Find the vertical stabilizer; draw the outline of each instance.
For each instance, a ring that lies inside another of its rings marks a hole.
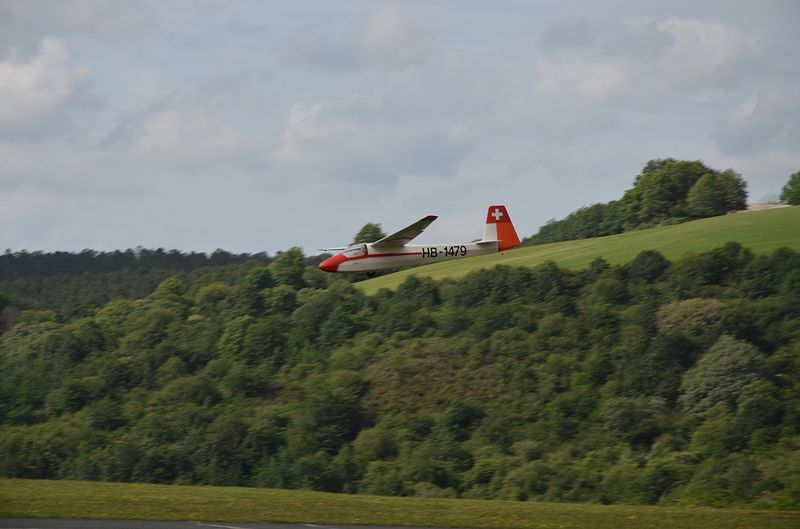
[[[520,246],[520,241],[509,216],[505,205],[492,205],[488,209],[483,241],[499,240],[498,250],[502,251],[514,248]]]

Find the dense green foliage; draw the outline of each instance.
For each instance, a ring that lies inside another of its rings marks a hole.
[[[532,269],[503,267],[472,272],[459,281],[409,278],[393,293],[385,290],[369,298],[344,280],[327,286],[296,250],[287,251],[268,267],[254,267],[241,274],[168,277],[144,299],[114,300],[79,318],[67,306],[48,311],[24,311],[0,339],[0,476],[260,486],[378,494],[612,503],[742,505],[797,509],[800,499],[800,253],[785,249],[758,256],[732,242],[724,247],[671,263],[655,251],[644,252],[627,264],[612,266],[600,258],[578,273],[548,263]]]
[[[783,203],[791,205],[800,205],[800,171],[792,174],[788,182],[783,186],[780,198]]]
[[[293,266],[315,286],[325,286],[326,278],[305,267],[317,264],[323,256],[303,257],[296,248],[273,257],[265,253],[247,254],[233,254],[219,249],[209,255],[194,252],[184,253],[174,250],[169,251],[138,248],[134,250],[107,252],[83,251],[79,253],[61,252],[7,252],[0,256],[0,329],[6,327],[19,316],[19,309],[59,309],[65,317],[88,315],[96,307],[116,299],[127,298],[139,299],[148,296],[164,279],[175,275],[191,283],[196,281],[207,282],[212,280],[233,282],[244,276],[255,267],[267,265],[276,260],[285,263],[300,256],[301,264]]]
[[[746,208],[746,184],[740,175],[731,170],[719,171],[707,167],[700,161],[680,161],[668,158],[649,161],[635,180],[633,187],[625,192],[621,200],[596,204],[579,209],[561,220],[551,220],[534,235],[524,240],[524,244],[539,244],[616,234],[629,230],[719,215]]]
[[[273,259],[265,253],[251,254],[234,254],[218,249],[210,255],[196,252],[184,253],[174,250],[136,248],[123,251],[101,252],[86,250],[78,253],[66,252],[30,252],[26,251],[12,252],[8,250],[0,256],[0,282],[23,277],[45,277],[82,275],[86,273],[104,273],[127,269],[150,270],[169,270],[185,272],[208,266],[219,266],[241,264],[252,260],[266,265]]]

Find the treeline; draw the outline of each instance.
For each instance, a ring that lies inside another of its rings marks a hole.
[[[16,320],[21,310],[32,309],[58,309],[60,317],[68,319],[87,315],[112,300],[123,298],[143,298],[150,294],[165,279],[174,275],[177,271],[166,269],[135,269],[93,273],[78,275],[41,277],[36,276],[0,281],[0,329]]]
[[[622,267],[599,260],[577,273],[549,263],[533,269],[501,267],[473,272],[462,280],[437,282],[411,277],[396,290],[367,297],[347,281],[330,284],[293,249],[266,267],[163,280],[146,299],[114,300],[85,317],[69,319],[63,311],[25,311],[0,338],[0,476],[12,477],[263,486],[377,494],[614,503],[741,505],[797,510],[800,500],[800,254],[785,249],[757,257],[735,243],[673,263],[649,250]]]
[[[166,277],[175,276],[190,283],[200,278],[223,277],[232,282],[242,277],[253,268],[270,264],[284,252],[271,256],[265,253],[235,254],[218,250],[209,255],[202,253],[141,249],[102,253],[85,249],[81,253],[60,252],[6,252],[0,259],[0,330],[13,320],[20,309],[56,309],[66,318],[88,315],[96,308],[118,298],[146,298]],[[324,256],[300,257],[309,268],[315,266]],[[2,313],[3,306],[11,306],[10,312]],[[298,251],[291,249],[292,256]]]
[[[0,281],[29,277],[71,276],[89,273],[103,273],[127,269],[189,271],[208,266],[221,266],[239,264],[249,261],[253,261],[263,264],[268,264],[274,259],[264,252],[252,254],[245,253],[235,254],[219,249],[210,254],[195,252],[184,253],[177,250],[139,248],[121,251],[103,252],[86,249],[80,252],[42,252],[38,251],[30,252],[25,250],[13,252],[8,250],[0,256]]]
[[[730,169],[719,171],[709,168],[700,161],[681,161],[668,158],[649,161],[635,180],[633,187],[625,192],[622,199],[605,203],[600,203],[579,209],[561,220],[551,220],[534,235],[524,240],[523,244],[538,244],[610,235],[630,230],[725,214],[729,212],[746,209],[746,183],[739,174]]]

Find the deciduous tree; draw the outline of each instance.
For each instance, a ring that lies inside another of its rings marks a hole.
[[[735,406],[743,389],[758,379],[764,360],[763,356],[752,344],[723,335],[706,354],[701,357],[696,366],[688,371],[682,380],[680,401],[687,410],[696,415],[707,416],[718,404],[732,410]]]
[[[352,244],[365,243],[372,243],[386,236],[386,234],[382,231],[380,223],[366,223],[354,237]]]
[[[782,189],[780,198],[783,203],[791,205],[800,205],[800,171],[799,171],[792,174],[787,182]]]

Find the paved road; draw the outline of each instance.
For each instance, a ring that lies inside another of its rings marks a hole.
[[[0,518],[0,529],[401,529],[397,528],[368,526],[342,526],[303,524],[282,524],[207,522],[170,521],[128,520],[93,520],[71,519],[22,519]],[[429,529],[427,528],[402,528],[406,529]]]

